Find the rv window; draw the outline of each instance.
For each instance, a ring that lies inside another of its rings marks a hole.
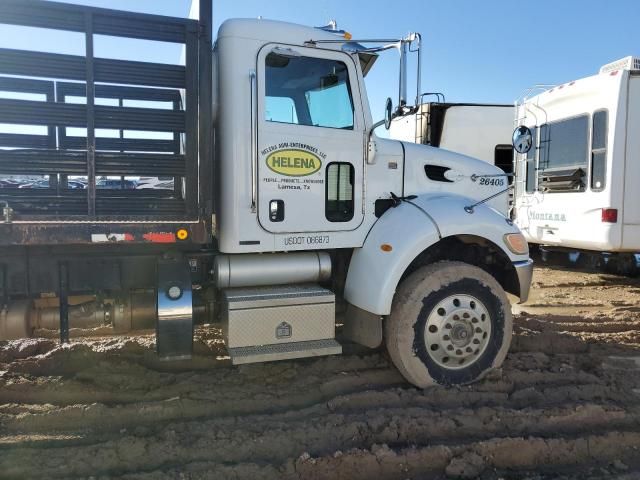
[[[535,162],[536,156],[535,154],[537,150],[536,145],[536,140],[538,132],[538,127],[532,129],[532,146],[527,153],[526,158],[526,183],[525,187],[527,193],[533,193],[536,188],[535,181],[536,183],[536,166]]]
[[[606,157],[607,131],[608,115],[607,111],[598,111],[593,114],[592,140],[591,167],[591,190],[600,190],[604,189],[606,182]]]
[[[308,57],[289,57],[270,52],[265,59],[265,121],[343,129],[354,129],[354,108],[349,84],[348,71],[345,63],[333,60]]]
[[[339,163],[335,162],[329,164],[326,168],[326,189],[325,210],[326,218],[332,222],[348,222],[354,217],[354,194],[353,190],[354,178],[354,167],[349,163]]]
[[[588,143],[588,124],[589,118],[586,114],[578,117],[542,126],[540,132],[540,146],[539,167],[540,171],[556,169],[586,168]]]

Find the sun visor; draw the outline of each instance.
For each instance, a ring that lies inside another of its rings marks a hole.
[[[365,77],[373,66],[379,55],[366,47],[356,42],[345,42],[342,46],[342,50],[350,54],[357,53],[359,58],[361,69],[363,73]]]
[[[367,52],[360,52],[358,54],[361,68],[364,76],[366,76],[375,63],[378,57],[378,54]]]

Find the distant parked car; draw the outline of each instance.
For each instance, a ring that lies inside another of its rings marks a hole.
[[[44,180],[40,180],[24,183],[18,186],[19,189],[28,188],[38,189],[43,188],[49,188],[49,180],[43,179]]]
[[[149,183],[138,184],[137,189],[167,189],[171,190],[174,188],[173,179],[170,181],[165,181],[161,182]]]
[[[109,179],[102,179],[96,182],[96,189],[135,189],[137,185],[136,181],[131,180]]]
[[[86,189],[86,184],[83,183],[79,181],[70,180],[67,182],[69,190],[70,189]]]
[[[0,188],[16,188],[20,185],[19,182],[13,181],[15,180],[4,179],[0,179]]]

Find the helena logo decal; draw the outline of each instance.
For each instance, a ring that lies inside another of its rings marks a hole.
[[[297,177],[310,175],[319,171],[322,165],[322,162],[319,156],[309,151],[298,149],[281,149],[271,152],[266,159],[266,163],[269,169],[278,174]]]

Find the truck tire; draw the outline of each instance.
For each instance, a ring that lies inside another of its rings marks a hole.
[[[492,369],[499,367],[505,359],[512,337],[512,317],[510,304],[502,288],[491,275],[479,268],[462,262],[444,261],[423,267],[412,273],[399,286],[394,297],[391,314],[385,321],[385,340],[387,349],[393,362],[402,375],[413,385],[423,388],[437,383],[444,385],[463,385],[480,379]]]

